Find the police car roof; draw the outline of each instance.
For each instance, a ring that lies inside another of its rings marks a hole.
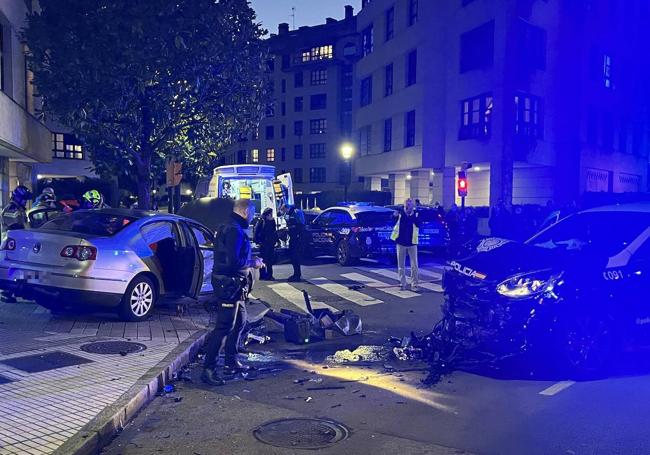
[[[650,213],[650,201],[645,202],[641,202],[621,204],[612,205],[597,207],[589,209],[583,211],[583,213],[606,212],[629,212]]]
[[[328,210],[335,209],[344,210],[349,212],[354,215],[359,213],[372,212],[393,212],[393,210],[378,206],[364,205],[347,205],[343,206],[335,206],[328,209]]]

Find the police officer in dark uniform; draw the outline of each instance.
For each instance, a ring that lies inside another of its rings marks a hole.
[[[19,185],[12,191],[10,202],[4,208],[1,215],[2,231],[2,235],[4,236],[9,229],[24,229],[27,223],[26,210],[27,202],[31,200],[33,195],[29,189],[23,185]]]
[[[223,373],[226,377],[248,370],[246,366],[240,363],[237,358],[240,336],[246,321],[246,312],[245,303],[250,285],[248,279],[250,268],[261,268],[265,265],[260,258],[251,258],[251,243],[246,232],[255,215],[255,207],[252,201],[247,199],[238,199],[235,203],[229,222],[219,228],[216,234],[214,248],[214,262],[212,276],[212,282],[217,303],[217,319],[215,328],[208,338],[202,380],[211,385],[224,385],[224,379],[215,372],[218,355],[223,346],[225,356]]]
[[[293,275],[288,278],[288,282],[299,282],[302,280],[301,273],[301,266],[304,247],[305,235],[305,217],[303,211],[293,206],[284,206],[283,211],[287,225],[289,237],[289,251],[293,268]]]
[[[27,202],[31,200],[33,195],[29,189],[23,185],[19,185],[12,191],[10,202],[4,208],[1,213],[1,222],[2,238],[5,239],[8,230],[24,229],[27,224],[26,208]],[[2,301],[12,303],[17,301],[11,292],[2,291]]]

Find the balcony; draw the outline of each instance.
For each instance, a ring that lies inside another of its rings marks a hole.
[[[43,162],[50,162],[52,157],[51,131],[31,115],[21,106],[4,93],[0,92],[0,155],[20,161]]]

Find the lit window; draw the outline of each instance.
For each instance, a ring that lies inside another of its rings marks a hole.
[[[267,162],[274,162],[275,160],[275,149],[271,148],[270,148],[266,150],[266,158]]]
[[[252,162],[254,163],[258,163],[259,161],[259,149],[253,149],[251,150],[251,154]]]
[[[491,132],[491,121],[493,109],[493,98],[491,94],[486,94],[461,101],[461,127],[459,133],[459,140],[463,140],[477,138],[485,138],[490,136]]]
[[[302,57],[302,62],[307,63],[305,62],[333,59],[333,45],[323,45],[314,47],[308,50],[304,50],[301,55]]]
[[[84,159],[83,146],[74,135],[62,133],[52,133],[52,143],[53,157],[63,159],[75,159],[82,160]]]

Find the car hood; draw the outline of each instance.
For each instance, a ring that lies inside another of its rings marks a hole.
[[[482,239],[471,251],[450,262],[453,269],[462,274],[472,278],[493,282],[499,282],[516,275],[547,269],[571,273],[576,270],[581,270],[581,275],[592,275],[584,272],[601,270],[605,269],[607,258],[590,255],[583,252],[569,252],[559,249],[550,249],[524,243],[493,238]]]

